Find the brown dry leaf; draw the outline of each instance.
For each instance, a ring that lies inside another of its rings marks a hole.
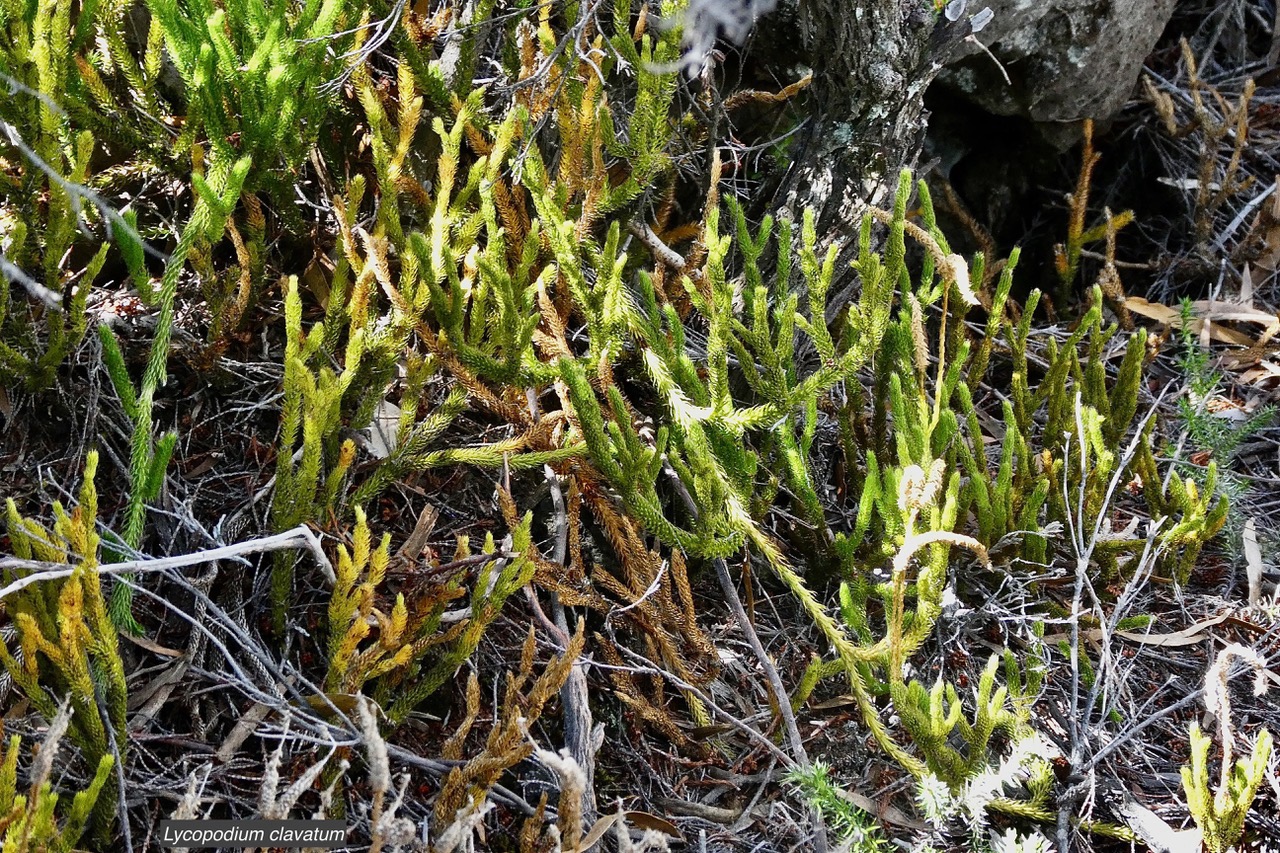
[[[580,850],[590,850],[599,842],[604,835],[617,821],[620,815],[617,811],[600,818],[584,836],[579,845]]]
[[[127,703],[127,710],[131,712],[136,711],[158,698],[162,702],[171,694],[175,686],[185,675],[189,664],[184,660],[179,660],[161,671],[156,677],[140,688],[131,688]],[[136,730],[142,727],[133,724],[132,719],[130,724],[130,728]]]
[[[301,277],[302,284],[314,295],[321,306],[327,307],[332,275],[331,261],[318,255],[308,264]]]
[[[1123,304],[1131,312],[1169,326],[1180,328],[1182,324],[1181,312],[1177,309],[1139,297],[1126,297]],[[1217,341],[1243,347],[1253,347],[1256,342],[1246,335],[1210,321],[1207,327],[1207,331],[1210,338]],[[1247,315],[1227,317],[1215,311],[1213,318],[1218,320],[1233,319],[1258,322],[1256,315],[1261,314],[1267,318],[1268,323],[1280,323],[1275,316],[1234,305],[1234,311],[1224,313]],[[1192,323],[1191,329],[1192,333],[1203,334],[1206,330],[1204,317],[1197,317]],[[1193,303],[1193,310],[1203,310],[1200,306],[1207,306],[1205,302]]]
[[[1230,614],[1223,614],[1196,623],[1180,631],[1163,634],[1154,634],[1132,631],[1118,630],[1114,632],[1113,636],[1141,644],[1165,647],[1178,647],[1196,644],[1210,638],[1205,630],[1222,623],[1230,618]],[[1080,637],[1096,643],[1102,641],[1104,635],[1101,629],[1094,628],[1080,631]],[[1045,643],[1053,643],[1071,639],[1071,634],[1064,632],[1043,637]]]
[[[1128,631],[1116,631],[1115,635],[1131,641],[1143,644],[1165,647],[1175,647],[1193,645],[1210,638],[1206,630],[1225,621],[1229,618],[1229,613],[1221,615],[1200,621],[1180,631],[1164,634],[1150,634]]]
[[[224,764],[230,761],[239,751],[244,742],[256,731],[258,727],[274,709],[270,704],[256,703],[242,715],[215,754],[219,762]]]
[[[342,693],[333,692],[306,696],[304,701],[307,708],[326,719],[335,719],[338,712],[350,715],[354,714],[360,698],[358,694]],[[290,704],[296,707],[303,707],[303,702],[294,699]]]
[[[395,557],[399,560],[416,560],[421,556],[429,541],[439,514],[439,510],[431,504],[425,504],[419,514],[413,530],[402,546],[397,550]]]
[[[1274,273],[1280,265],[1280,175],[1276,176],[1276,189],[1272,194],[1269,204],[1265,204],[1256,217],[1252,230],[1262,235],[1263,249],[1255,263],[1260,267]]]
[[[929,825],[912,817],[893,805],[886,802],[882,804],[871,798],[862,794],[839,787],[835,787],[835,792],[837,796],[865,811],[876,816],[881,821],[921,831],[926,831],[930,829]]]
[[[1254,289],[1250,265],[1246,262],[1243,267],[1238,299],[1235,301],[1239,304],[1253,307],[1253,293]]]
[[[1252,367],[1239,374],[1237,378],[1243,385],[1258,385],[1270,379],[1280,379],[1280,365],[1269,361],[1259,361]]]
[[[1248,583],[1248,602],[1250,606],[1258,604],[1261,599],[1261,584],[1263,568],[1262,556],[1257,537],[1255,519],[1251,517],[1245,523],[1242,536]]]
[[[163,657],[176,658],[182,657],[184,652],[164,646],[141,635],[133,635],[126,632],[121,632],[121,635],[127,640],[141,648],[152,653]]]
[[[657,815],[642,811],[630,810],[625,812],[624,816],[628,824],[632,825],[641,829],[652,830],[662,833],[682,843],[686,841],[685,837],[675,824]]]
[[[1192,309],[1200,319],[1207,319],[1220,322],[1231,321],[1260,324],[1263,328],[1263,336],[1258,343],[1263,343],[1280,331],[1280,316],[1245,305],[1221,301],[1211,302],[1200,300],[1192,303]]]

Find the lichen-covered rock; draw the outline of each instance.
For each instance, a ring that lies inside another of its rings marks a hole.
[[[1086,118],[1104,119],[1115,113],[1128,99],[1143,63],[1171,16],[1176,0],[970,0],[970,13],[984,5],[992,9],[995,18],[974,38],[986,45],[1007,71],[1010,82],[1006,82],[1000,68],[975,44],[964,44],[957,59],[940,75],[940,82],[963,93],[968,100],[998,115],[1021,115],[1038,122],[1068,122]]]

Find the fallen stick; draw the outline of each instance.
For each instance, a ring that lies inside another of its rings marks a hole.
[[[271,536],[184,555],[154,559],[136,560],[97,566],[93,569],[100,574],[113,574],[133,572],[154,572],[223,560],[250,554],[302,548],[310,550],[332,585],[336,579],[334,570],[316,535],[304,524],[290,530]],[[16,579],[0,589],[0,600],[34,583],[70,577],[78,567],[63,563],[29,560],[13,557],[0,558],[0,570],[27,570],[35,573]]]

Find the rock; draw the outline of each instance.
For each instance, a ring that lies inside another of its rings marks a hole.
[[[986,45],[1007,71],[1011,82],[1006,82],[1000,69],[975,43],[964,44],[957,57],[939,77],[939,81],[992,114],[1022,116],[1037,122],[1073,122],[1084,118],[1105,119],[1117,112],[1129,98],[1142,66],[1172,14],[1176,0],[971,0],[969,13],[988,5],[995,16],[975,38]]]

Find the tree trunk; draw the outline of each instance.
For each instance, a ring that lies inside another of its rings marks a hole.
[[[856,251],[858,225],[867,204],[882,206],[892,197],[901,168],[914,167],[923,144],[927,115],[922,104],[925,90],[942,65],[943,53],[970,32],[967,19],[954,22],[935,12],[930,0],[799,0],[799,28],[814,78],[809,88],[809,119],[797,158],[776,195],[775,207],[786,209],[798,218],[805,208],[814,208],[819,242],[843,244],[827,315],[832,318],[856,291],[855,275],[847,264]]]

